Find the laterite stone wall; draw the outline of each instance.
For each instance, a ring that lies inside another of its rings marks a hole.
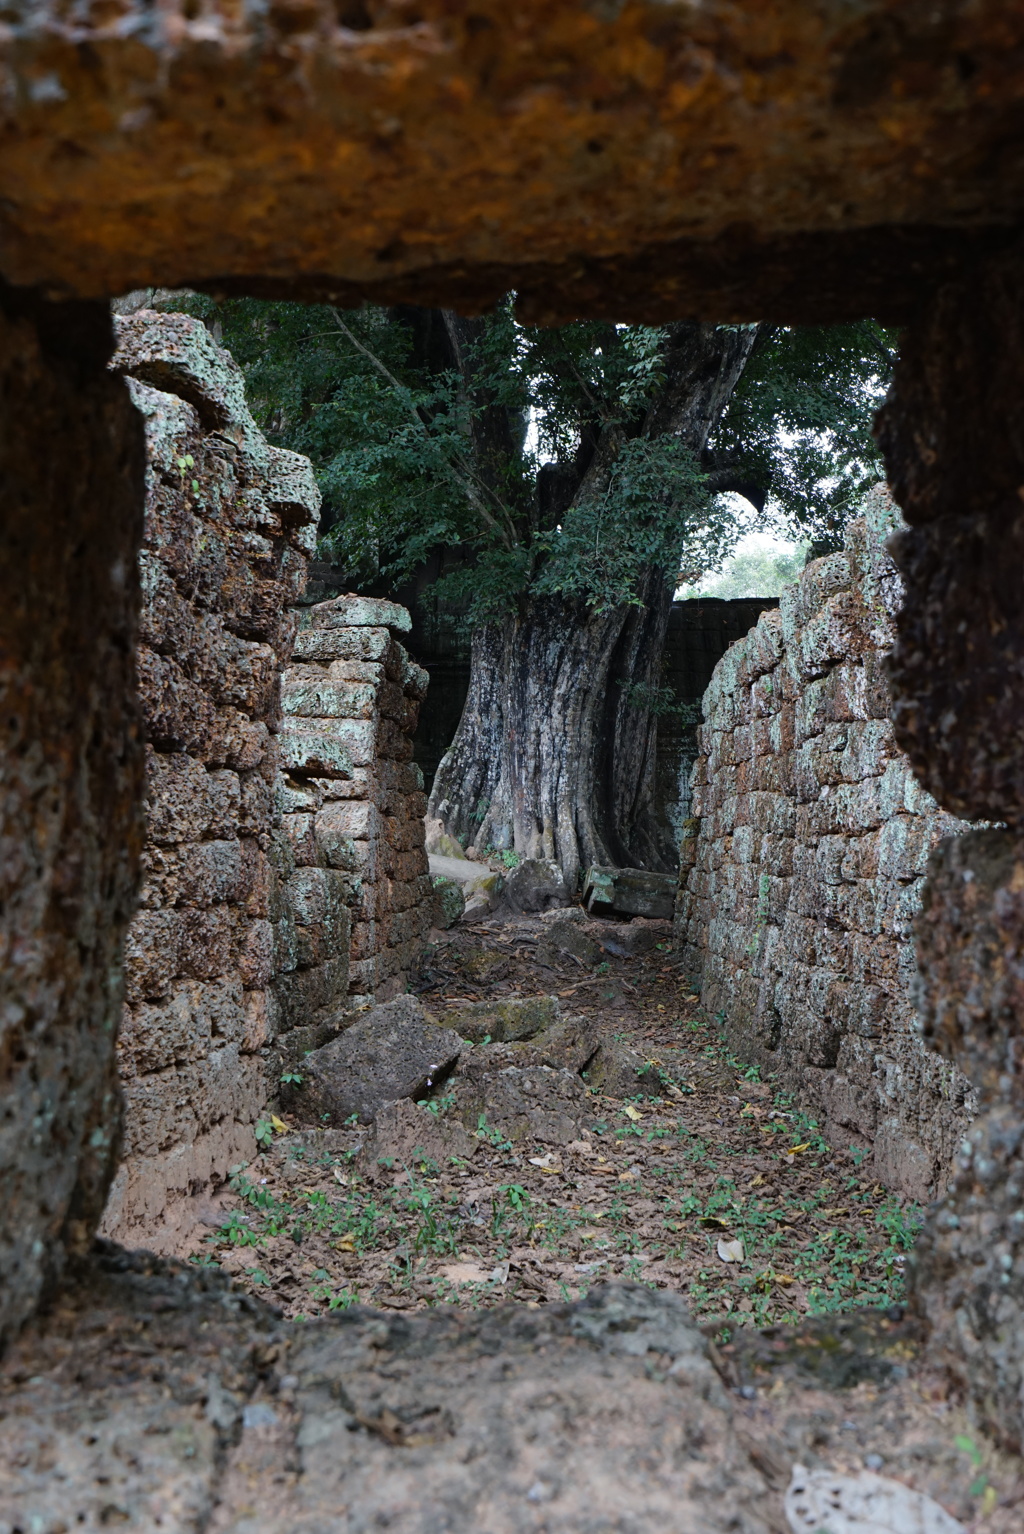
[[[904,588],[883,542],[899,516],[883,486],[869,493],[841,551],[810,564],[797,582],[722,659],[704,698],[704,722],[693,780],[693,816],[683,843],[677,932],[710,1012],[722,1012],[737,1051],[773,1070],[823,1117],[831,1140],[873,1148],[878,1178],[923,1199],[949,1166],[973,1106],[966,1079],[921,1042],[914,1000],[916,973],[912,936],[929,854],[941,839],[969,829],[922,790],[893,737],[885,662]]]
[[[297,863],[302,867],[318,848],[353,875],[351,944],[347,983],[354,999],[385,1000],[403,992],[418,965],[430,923],[432,896],[424,838],[425,801],[422,772],[412,759],[414,733],[429,677],[410,659],[398,636],[408,634],[412,622],[407,609],[383,600],[344,594],[304,610],[292,662],[283,679],[283,745],[289,769],[287,828]],[[350,765],[348,776],[323,777],[315,765],[324,737],[334,741]]]
[[[146,751],[146,828],[141,895],[127,938],[124,1011],[117,1050],[125,1102],[124,1152],[104,1217],[104,1232],[132,1244],[159,1228],[170,1240],[184,1199],[254,1149],[252,1126],[268,1095],[268,1058],[283,1023],[273,990],[279,820],[276,791],[281,671],[290,653],[296,625],[289,606],[301,591],[315,540],[320,499],[308,460],[268,445],[246,408],[241,370],[199,322],[186,316],[143,310],[115,321],[119,345],[111,366],[127,377],[132,398],[145,423],[147,462],[144,536],[140,560],[142,603],[137,662]]]
[[[126,943],[125,1002],[117,1052],[125,1106],[123,1155],[104,1215],[103,1232],[127,1243],[167,1248],[188,1237],[201,1195],[256,1149],[252,1127],[279,1089],[281,1075],[352,1020],[358,1000],[398,994],[418,965],[431,909],[423,831],[422,779],[411,761],[411,736],[428,679],[394,637],[409,628],[409,614],[393,604],[348,596],[309,607],[302,604],[321,502],[308,459],[269,446],[248,412],[241,371],[199,321],[144,309],[116,320],[118,348],[113,361],[145,423],[147,462],[145,525],[140,563],[142,610],[136,657],[146,751],[146,820],[142,890]]]

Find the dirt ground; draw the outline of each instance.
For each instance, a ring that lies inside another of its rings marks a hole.
[[[309,1129],[282,1115],[264,1126],[269,1143],[205,1214],[208,1232],[191,1260],[219,1266],[291,1318],[312,1317],[357,1303],[408,1310],[448,1302],[475,1308],[514,1299],[536,1304],[580,1298],[594,1284],[614,1277],[680,1292],[700,1322],[721,1324],[724,1339],[736,1321],[761,1325],[866,1306],[891,1307],[902,1300],[904,1267],[921,1211],[883,1189],[847,1152],[833,1152],[790,1099],[729,1055],[669,945],[667,923],[656,947],[634,959],[607,952],[590,968],[566,954],[538,959],[544,921],[524,918],[436,932],[417,987],[424,1003],[441,1021],[469,1001],[556,993],[564,1013],[583,1016],[657,1065],[665,1085],[661,1095],[614,1099],[591,1092],[586,1126],[568,1147],[502,1141],[500,1135],[478,1136],[471,1157],[393,1167],[389,1176],[370,1176],[359,1153],[367,1128]],[[433,1107],[443,1115],[447,1100],[441,1085]]]
[[[301,1322],[364,1306],[397,1313],[438,1308],[438,1320],[514,1301],[555,1314],[609,1279],[680,1293],[709,1340],[712,1361],[732,1395],[736,1438],[779,1498],[795,1463],[839,1473],[878,1470],[934,1497],[974,1534],[1013,1534],[1024,1526],[1024,1484],[1019,1463],[982,1438],[941,1380],[922,1370],[917,1325],[903,1313],[903,1271],[922,1211],[880,1187],[856,1153],[834,1151],[791,1099],[729,1054],[671,948],[667,923],[650,951],[633,959],[608,951],[592,964],[550,952],[543,918],[484,923],[435,934],[416,990],[442,1023],[471,1001],[555,993],[565,1015],[580,1015],[656,1064],[663,1085],[658,1097],[609,1098],[589,1089],[581,1136],[568,1145],[510,1144],[492,1131],[478,1131],[466,1156],[382,1168],[359,1154],[370,1133],[365,1125],[312,1129],[281,1115],[264,1123],[265,1147],[205,1212],[208,1232],[190,1261],[231,1273],[235,1284]],[[435,1089],[433,1108],[443,1119],[451,1098],[443,1081]]]

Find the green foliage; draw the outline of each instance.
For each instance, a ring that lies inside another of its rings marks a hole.
[[[870,320],[824,327],[779,327],[761,336],[710,444],[717,462],[732,467],[737,483],[747,481],[763,487],[796,540],[812,539],[818,553],[841,544],[843,530],[863,492],[883,475],[880,457],[870,431],[874,415],[884,399],[896,354],[896,333]]]
[[[707,489],[707,479],[692,453],[675,437],[639,438],[624,442],[605,484],[585,488],[559,525],[539,544],[550,556],[533,582],[537,592],[582,597],[598,610],[638,599],[636,595],[644,571],[652,567],[671,572],[680,567],[706,568],[720,560],[735,537],[735,517],[728,505],[714,502]]]
[[[638,683],[621,683],[626,706],[656,717],[673,717],[688,725],[699,724],[702,716],[700,705],[679,699],[671,685],[650,686]]]
[[[462,605],[471,624],[499,616],[527,594],[560,596],[598,609],[638,601],[642,577],[652,568],[689,580],[721,565],[740,531],[733,502],[716,492],[741,481],[759,486],[800,536],[836,539],[858,493],[879,474],[869,421],[886,383],[893,350],[890,335],[873,323],[817,329],[764,331],[702,462],[675,433],[658,424],[658,407],[671,387],[671,328],[580,322],[548,330],[518,326],[508,300],[483,322],[463,322],[456,349],[439,311],[334,308],[244,299],[220,303],[195,295],[185,306],[220,324],[224,340],[244,370],[250,406],[269,440],[310,456],[325,500],[320,553],[343,565],[352,585],[399,584],[437,547],[459,551],[460,563],[443,577],[443,600]]]
[[[752,596],[779,596],[784,586],[797,581],[806,560],[809,544],[801,543],[790,553],[773,553],[766,549],[748,550],[736,554],[726,561],[718,575],[706,578],[698,585],[684,592],[687,599],[706,597],[730,599]]]

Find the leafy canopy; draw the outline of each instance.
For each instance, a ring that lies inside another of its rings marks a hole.
[[[643,571],[660,568],[669,580],[693,579],[720,566],[740,533],[736,504],[722,490],[739,487],[799,537],[837,542],[860,492],[880,474],[869,422],[887,384],[893,353],[893,337],[872,322],[800,330],[762,327],[750,359],[700,462],[679,436],[650,429],[666,384],[666,328],[581,322],[554,329],[526,329],[515,322],[509,301],[483,322],[465,322],[456,361],[438,311],[363,309],[355,311],[244,299],[220,303],[193,297],[188,307],[220,327],[224,341],[243,368],[252,412],[271,441],[310,456],[325,498],[321,554],[344,565],[354,586],[385,578],[397,586],[437,547],[462,551],[466,562],[446,577],[447,596],[467,598],[473,622],[508,608],[524,592],[573,595],[598,608],[634,601]]]

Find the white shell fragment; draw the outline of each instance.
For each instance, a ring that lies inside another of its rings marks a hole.
[[[891,1479],[866,1471],[853,1475],[832,1474],[825,1471],[812,1472],[796,1464],[785,1498],[785,1511],[792,1534],[966,1534],[965,1526],[955,1519],[933,1500]]]
[[[744,1261],[744,1248],[741,1239],[729,1239],[719,1238],[717,1245],[717,1254],[722,1261],[728,1263],[740,1263]]]

